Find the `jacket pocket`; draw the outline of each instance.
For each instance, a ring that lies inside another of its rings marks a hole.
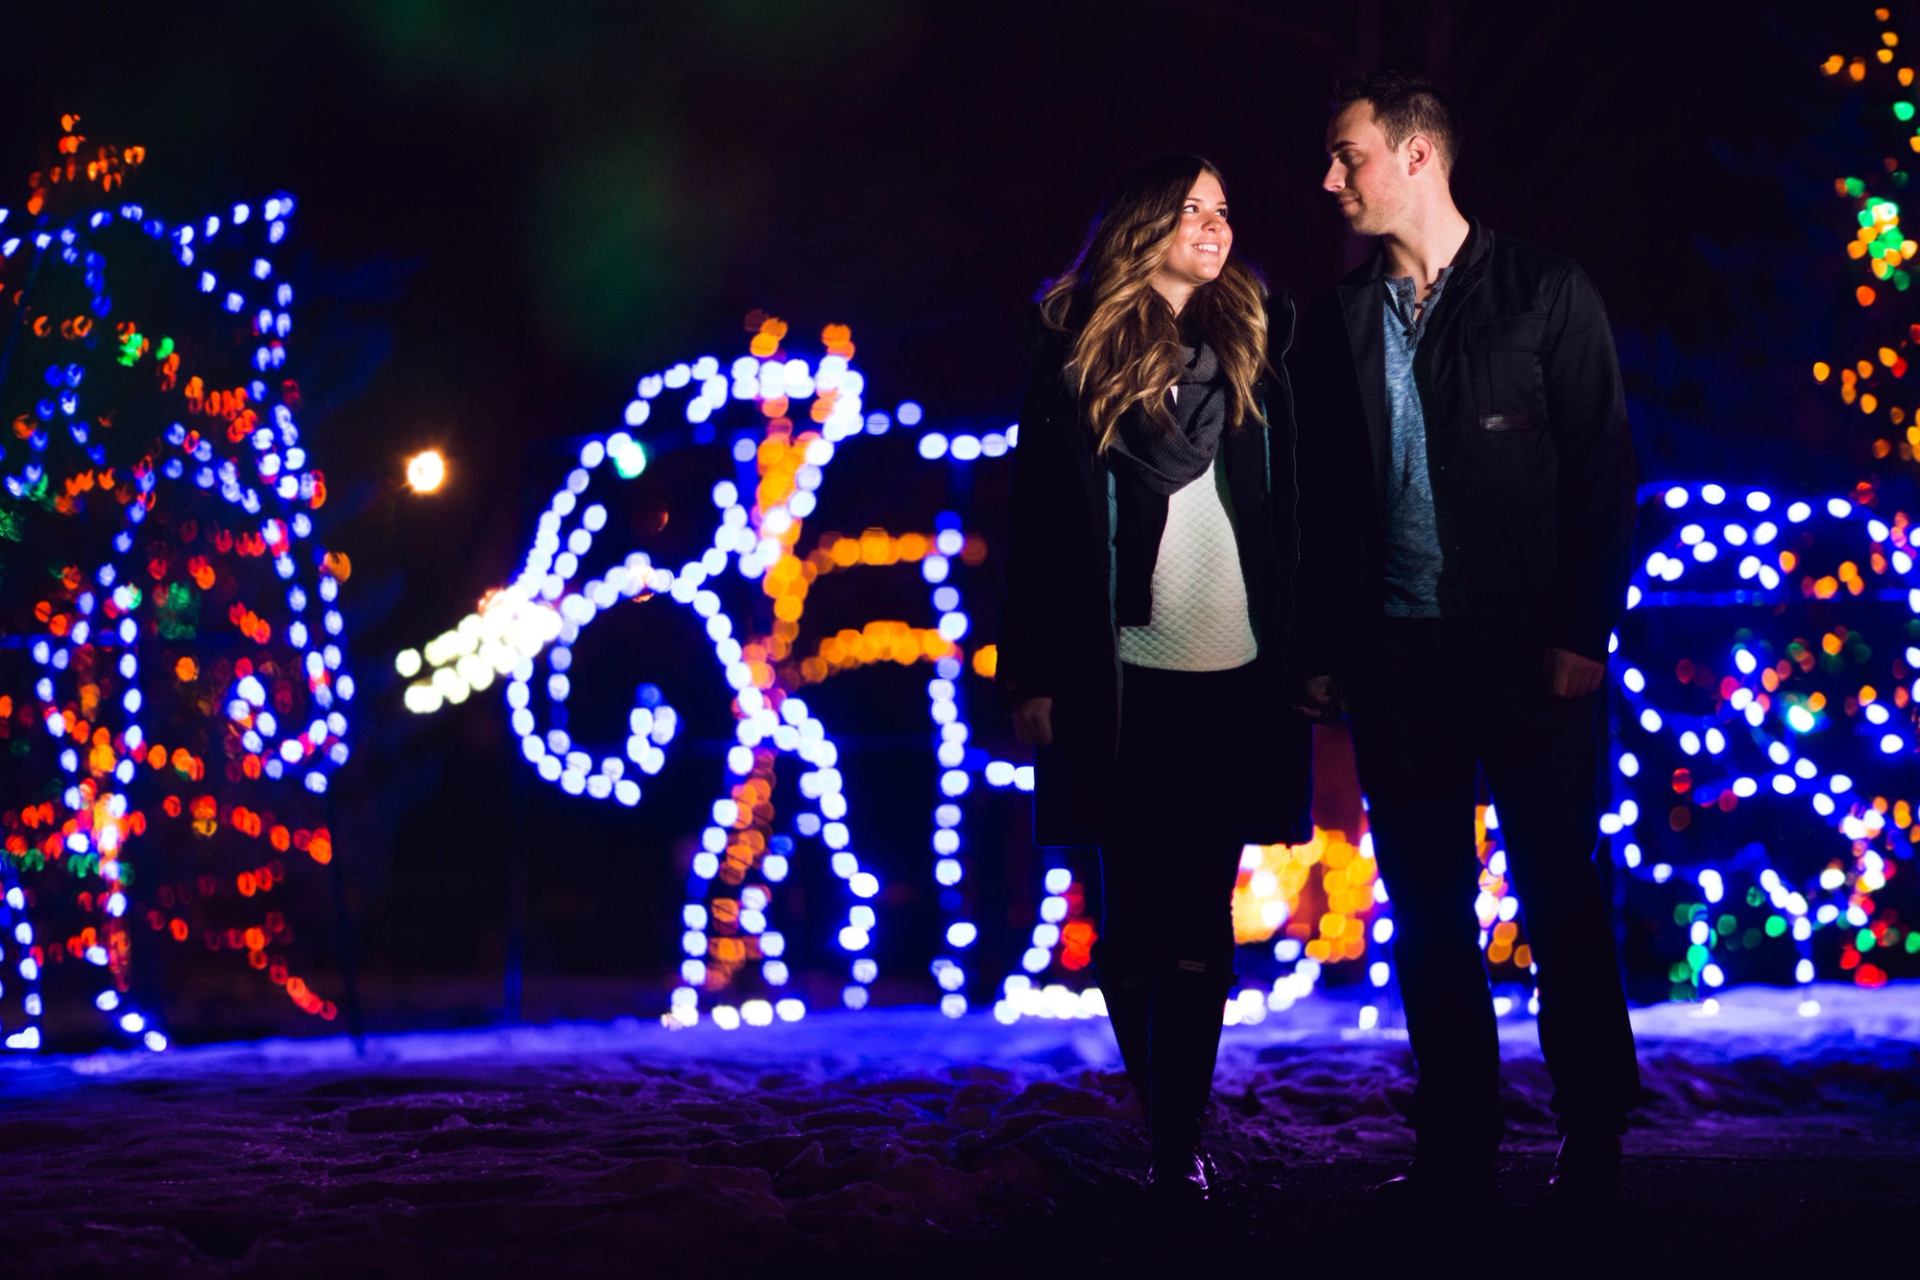
[[[1546,405],[1543,361],[1547,332],[1545,313],[1525,313],[1471,323],[1466,328],[1465,342],[1476,385],[1477,414],[1483,427],[1490,431],[1523,431],[1546,424]]]
[[[1541,352],[1545,344],[1547,315],[1541,311],[1474,322],[1467,326],[1467,344],[1470,349],[1485,351],[1516,351]]]

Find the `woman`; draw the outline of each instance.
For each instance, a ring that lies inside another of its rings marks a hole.
[[[1198,156],[1168,156],[1137,169],[1105,204],[1080,255],[1040,298],[1044,337],[1021,419],[1011,502],[1012,536],[997,678],[1021,739],[1036,746],[1035,843],[1100,846],[1104,908],[1095,967],[1129,1079],[1148,1117],[1152,1158],[1148,1184],[1158,1192],[1205,1199],[1216,1174],[1200,1138],[1233,967],[1231,896],[1244,843],[1302,843],[1310,833],[1310,727],[1290,708],[1283,671],[1295,549],[1292,400],[1280,359],[1291,336],[1295,308],[1230,256],[1232,237],[1220,172]]]

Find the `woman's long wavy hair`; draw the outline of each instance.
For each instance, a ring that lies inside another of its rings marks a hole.
[[[1172,247],[1184,202],[1202,171],[1224,182],[1217,167],[1197,155],[1171,155],[1148,162],[1125,178],[1098,213],[1083,248],[1065,272],[1043,288],[1038,305],[1048,327],[1074,337],[1066,374],[1102,455],[1114,443],[1121,417],[1136,405],[1168,432],[1180,429],[1168,408],[1169,393],[1183,371],[1182,334],[1204,338],[1218,358],[1229,388],[1228,425],[1237,428],[1249,417],[1262,421],[1252,388],[1267,365],[1266,286],[1254,272],[1231,256],[1216,279],[1195,289],[1178,318],[1150,282]]]

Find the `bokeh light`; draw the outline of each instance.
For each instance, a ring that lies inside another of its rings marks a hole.
[[[436,493],[444,486],[447,476],[447,468],[444,456],[436,449],[427,449],[411,456],[406,462],[406,478],[408,486],[414,493],[424,495]]]

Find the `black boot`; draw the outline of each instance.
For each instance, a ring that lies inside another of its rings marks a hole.
[[[1208,1104],[1223,1021],[1225,987],[1215,975],[1176,971],[1153,982],[1149,1043],[1150,1091],[1149,1117],[1152,1158],[1148,1182],[1151,1190],[1184,1199],[1207,1200],[1217,1179],[1212,1160],[1201,1141],[1202,1120]]]
[[[1218,1177],[1214,1161],[1204,1145],[1197,1141],[1184,1151],[1176,1154],[1156,1155],[1150,1165],[1147,1185],[1150,1193],[1157,1198],[1180,1203],[1205,1203],[1210,1199]]]

